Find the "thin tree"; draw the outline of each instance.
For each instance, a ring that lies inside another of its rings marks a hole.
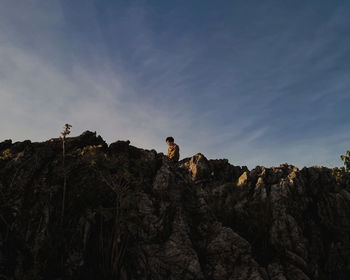
[[[63,191],[62,204],[61,219],[61,223],[63,223],[64,214],[65,208],[65,204],[66,188],[67,178],[66,174],[65,161],[65,152],[66,136],[70,134],[70,130],[72,126],[73,125],[67,124],[65,124],[64,129],[61,133],[62,147],[63,173]]]

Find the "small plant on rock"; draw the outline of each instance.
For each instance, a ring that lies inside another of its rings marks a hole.
[[[345,167],[345,171],[348,172],[350,171],[350,151],[348,151],[347,150],[346,155],[341,155],[340,157],[341,159],[344,163]]]
[[[0,156],[0,159],[7,160],[7,159],[11,159],[13,156],[11,149],[7,149],[3,151]]]
[[[333,173],[336,179],[340,184],[349,185],[350,185],[350,151],[347,151],[345,155],[341,155],[340,158],[343,161],[344,165],[343,167],[338,168],[338,167],[333,169]]]

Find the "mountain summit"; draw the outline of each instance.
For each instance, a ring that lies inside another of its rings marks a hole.
[[[3,141],[0,145],[0,279],[160,279],[222,279],[253,280],[349,279],[350,267],[350,186],[338,183],[331,169],[323,167],[298,168],[285,164],[278,167],[267,168],[259,166],[252,170],[245,167],[232,166],[226,159],[208,160],[202,153],[175,163],[169,161],[163,154],[130,146],[130,141],[118,141],[109,145],[96,133],[86,132],[79,136],[67,138],[64,153],[61,139],[53,139],[40,143]],[[65,182],[66,191],[62,190]]]

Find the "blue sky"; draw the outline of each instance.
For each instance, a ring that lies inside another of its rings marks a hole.
[[[253,167],[257,165],[274,166],[287,162],[299,167],[315,165],[336,166],[342,165],[338,156],[350,148],[350,1],[252,0],[202,1],[176,0],[171,1],[53,0],[0,0],[0,141],[5,139],[41,141],[57,136],[66,122],[73,125],[72,134],[77,135],[86,130],[96,131],[108,142],[129,139],[134,146],[166,152],[165,137],[172,135],[181,148],[181,158],[201,152],[210,158],[228,158],[232,164]]]

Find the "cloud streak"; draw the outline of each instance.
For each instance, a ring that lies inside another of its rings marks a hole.
[[[1,138],[44,140],[58,135],[62,125],[67,122],[73,124],[73,131],[95,130],[109,142],[121,139],[130,139],[134,145],[165,152],[164,138],[172,134],[181,146],[182,157],[201,152],[212,158],[227,157],[232,163],[252,167],[256,165],[275,165],[287,161],[296,165],[339,165],[338,155],[346,150],[350,137],[348,120],[350,57],[350,40],[346,37],[350,24],[345,12],[350,10],[350,5],[345,3],[330,5],[325,0],[319,5],[300,6],[289,1],[285,6],[269,1],[263,5],[249,6],[242,1],[225,1],[225,6],[214,6],[209,2],[203,3],[203,8],[177,3],[156,5],[152,2],[132,1],[128,4],[87,1],[52,1],[49,6],[40,0],[15,3],[6,0],[0,12],[0,96]]]

